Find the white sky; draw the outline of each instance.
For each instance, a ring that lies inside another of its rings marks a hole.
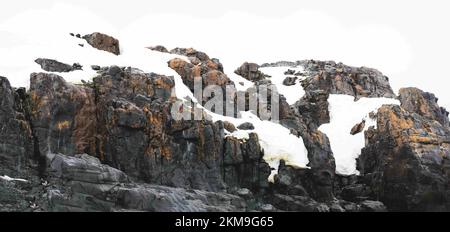
[[[450,59],[450,2],[446,0],[429,0],[425,1],[403,0],[379,0],[373,1],[351,0],[316,0],[312,1],[292,0],[251,1],[235,0],[218,1],[204,0],[139,1],[85,0],[17,0],[4,3],[0,9],[0,69],[0,75],[8,76],[9,65],[21,62],[20,50],[49,45],[52,41],[67,38],[68,32],[87,33],[98,31],[108,33],[122,40],[132,41],[137,45],[148,46],[162,44],[170,49],[176,46],[196,48],[218,58],[224,63],[226,71],[232,71],[245,60],[259,63],[283,60],[316,59],[341,61],[349,65],[374,67],[388,75],[394,88],[413,86],[435,93],[440,99],[440,104],[450,108],[450,93],[447,89],[448,83],[447,63]]]

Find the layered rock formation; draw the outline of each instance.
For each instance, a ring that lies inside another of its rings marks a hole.
[[[364,181],[370,188],[371,194],[381,200],[392,210],[425,211],[445,211],[449,209],[450,191],[449,187],[450,159],[450,128],[439,123],[440,117],[430,117],[422,116],[423,110],[409,112],[400,106],[384,106],[378,110],[377,129],[373,128],[366,132],[367,146],[363,149],[360,159],[360,168],[364,176]],[[415,96],[420,98],[402,98],[402,105],[410,106],[421,100],[420,95]],[[434,105],[426,105],[427,108]]]

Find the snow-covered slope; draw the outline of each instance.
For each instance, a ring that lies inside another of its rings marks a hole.
[[[366,121],[364,129],[365,131],[371,126],[376,126],[376,122],[369,117],[369,113],[375,111],[384,104],[400,104],[398,100],[386,98],[362,98],[355,102],[353,96],[332,94],[329,98],[330,123],[323,125],[318,129],[328,136],[335,159],[336,163],[336,173],[343,175],[359,174],[356,168],[356,158],[361,154],[361,150],[365,145],[364,131],[360,133],[353,135],[350,134],[351,129],[357,124],[362,122],[362,119]]]

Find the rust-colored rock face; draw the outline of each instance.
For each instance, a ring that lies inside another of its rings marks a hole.
[[[100,50],[106,51],[112,53],[116,55],[120,55],[120,51],[119,42],[118,40],[108,35],[96,32],[91,34],[83,36],[83,40],[84,38],[91,46]]]
[[[361,172],[366,176],[375,194],[382,199],[385,204],[392,209],[397,210],[436,211],[448,210],[450,166],[450,128],[442,126],[439,122],[420,115],[416,113],[411,113],[398,106],[384,106],[378,110],[377,129],[371,129],[366,133],[367,145],[363,150],[360,159]]]
[[[169,67],[176,71],[182,78],[184,83],[194,92],[194,80],[197,78],[201,78],[203,88],[212,85],[216,85],[225,88],[226,85],[234,85],[234,83],[219,69],[217,64],[210,60],[205,63],[203,63],[196,65],[179,58],[174,58],[168,62]]]
[[[75,85],[68,83],[61,77],[53,74],[38,73],[31,74],[30,92],[32,103],[32,121],[35,133],[38,139],[40,154],[45,155],[48,153],[61,153],[71,155],[85,153],[95,155],[95,132],[97,119],[96,118],[96,108],[94,91],[90,88]]]
[[[219,60],[215,59],[210,59],[209,56],[202,52],[196,50],[192,48],[176,48],[171,51],[171,53],[176,54],[187,56],[189,58],[189,62],[179,58],[174,58],[168,62],[168,66],[174,70],[180,75],[182,79],[184,84],[189,87],[192,92],[194,92],[194,82],[198,80],[199,82],[201,79],[202,88],[204,89],[209,86],[215,85],[221,87],[225,94],[226,86],[229,85],[234,86],[234,83],[223,72],[223,67]],[[204,96],[203,103],[207,102],[210,98]],[[225,101],[225,95],[224,98]]]
[[[440,123],[445,126],[449,126],[450,125],[448,116],[449,114],[445,109],[441,107],[437,104],[438,100],[434,95],[435,94],[428,93],[416,88],[402,88],[399,92],[399,100],[400,98],[402,108],[410,112],[414,112],[420,115],[429,119],[438,121]]]
[[[172,105],[175,99],[171,92],[175,82],[172,77],[154,74],[147,74],[135,69],[112,66],[100,72],[89,86],[79,86],[67,83],[62,77],[52,74],[36,73],[32,75],[30,93],[32,105],[32,121],[39,147],[40,154],[59,153],[70,155],[85,153],[98,157],[103,162],[124,171],[132,177],[148,182],[178,187],[220,191],[224,190],[226,180],[231,187],[239,184],[237,179],[225,179],[225,176],[236,175],[235,169],[229,169],[226,175],[222,167],[224,143],[223,122],[174,120],[171,114]],[[256,157],[236,165],[244,165],[255,168],[264,163],[256,137],[251,144],[243,141],[235,141],[236,144],[244,144],[250,155],[256,155]],[[262,178],[263,172],[255,170],[253,177],[242,175],[239,181],[245,182],[251,188],[251,178]],[[241,151],[231,149],[228,154],[235,155]],[[264,166],[267,176],[269,175],[268,166]]]

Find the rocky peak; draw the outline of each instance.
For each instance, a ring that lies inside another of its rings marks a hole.
[[[416,113],[422,116],[432,120],[436,120],[444,126],[450,126],[449,119],[448,117],[449,113],[446,109],[438,105],[438,98],[436,98],[434,94],[426,92],[416,88],[402,88],[399,92],[399,98],[401,103],[401,107],[411,113]]]

